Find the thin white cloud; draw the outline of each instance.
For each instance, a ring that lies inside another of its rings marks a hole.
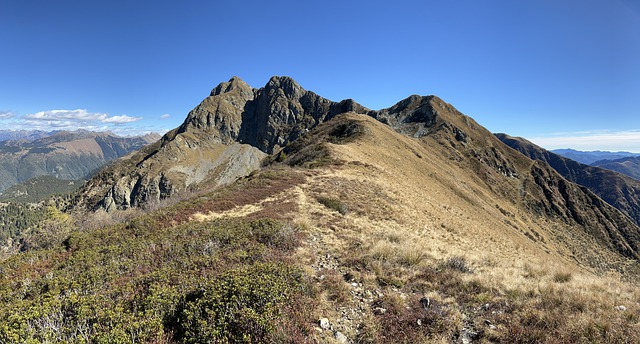
[[[10,111],[4,111],[0,110],[0,119],[10,119],[16,116],[16,114],[14,112]]]
[[[166,119],[171,117],[171,115],[169,114],[164,114],[159,117],[162,119]]]
[[[94,112],[90,112],[84,109],[78,109],[74,110],[49,110],[23,115],[16,115],[11,112],[14,117],[9,116],[9,111],[0,112],[0,114],[8,114],[0,118],[5,126],[14,130],[40,130],[44,131],[59,130],[63,130],[74,131],[80,129],[92,131],[119,131],[125,133],[134,133],[138,131],[150,132],[155,131],[151,128],[139,129],[140,126],[133,123],[143,120],[143,118],[125,115],[112,116],[106,113]]]
[[[140,117],[131,117],[126,115],[122,115],[120,116],[116,116],[108,117],[102,120],[101,121],[101,122],[106,123],[112,123],[119,124],[130,123],[138,121],[143,119]]]
[[[123,123],[129,123],[141,120],[141,117],[131,117],[126,115],[116,116],[110,116],[105,113],[97,113],[89,112],[84,109],[78,109],[74,110],[53,110],[43,111],[32,114],[28,114],[22,117],[28,121],[44,121],[49,123],[60,122],[64,123],[70,121],[81,122],[91,122],[112,123],[116,124]]]
[[[119,136],[140,136],[151,133],[155,133],[163,135],[170,130],[166,129],[161,129],[147,126],[141,127],[117,126],[109,130]]]
[[[538,145],[547,149],[557,149],[570,148],[587,151],[601,150],[608,151],[619,151],[640,152],[640,130],[629,130],[625,131],[603,131],[556,133],[544,136],[526,138]]]

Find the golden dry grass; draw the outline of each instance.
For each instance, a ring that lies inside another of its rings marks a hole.
[[[411,299],[426,294],[431,299],[450,304],[451,312],[460,312],[473,305],[491,304],[499,316],[482,311],[464,315],[466,325],[457,320],[457,331],[463,331],[464,326],[483,331],[484,337],[502,342],[537,340],[549,342],[564,342],[578,339],[615,342],[624,337],[639,338],[638,317],[640,290],[624,280],[627,276],[604,272],[608,267],[619,266],[624,260],[613,252],[593,246],[583,256],[571,254],[588,238],[563,237],[566,224],[534,216],[512,200],[496,194],[489,185],[466,170],[467,166],[444,162],[451,155],[441,146],[398,135],[389,128],[364,117],[353,115],[353,119],[364,123],[371,133],[354,142],[340,145],[328,144],[330,152],[339,163],[328,166],[291,191],[299,207],[295,219],[303,223],[315,240],[299,251],[302,263],[313,265],[319,255],[330,253],[339,257],[336,271],[354,273],[365,288]],[[365,328],[379,328],[385,317],[372,315],[374,307],[368,304],[358,321]],[[341,320],[340,305],[330,298],[322,302],[318,314]],[[344,214],[332,211],[316,201],[319,195],[337,200],[347,205],[350,211]],[[465,273],[445,268],[452,257],[463,259],[472,273]],[[532,325],[522,328],[517,322],[537,320],[549,329],[547,333]],[[519,188],[518,181],[507,179],[501,187],[508,192]],[[592,266],[592,258],[607,262],[602,269]],[[483,323],[481,317],[494,319],[495,329]],[[627,311],[615,310],[623,304]],[[561,337],[554,341],[551,332]],[[435,334],[428,340],[439,340]],[[452,319],[463,319],[462,314]]]
[[[464,158],[457,163],[455,151],[424,138],[420,140],[398,135],[388,127],[362,116],[349,115],[351,119],[365,125],[368,133],[347,144],[325,144],[334,162],[315,170],[285,170],[286,178],[275,178],[269,186],[254,186],[250,195],[241,188],[234,189],[201,209],[190,213],[191,220],[223,216],[240,217],[272,216],[292,220],[306,236],[303,245],[297,249],[293,257],[314,280],[319,297],[312,321],[325,317],[331,321],[333,329],[313,332],[312,337],[317,342],[335,342],[334,331],[340,331],[355,342],[365,343],[404,342],[408,343],[460,341],[464,338],[486,342],[632,342],[640,339],[640,289],[626,280],[634,277],[611,269],[625,270],[625,260],[613,252],[598,246],[569,225],[532,214],[510,196],[519,193],[521,180],[490,176],[492,180],[502,180],[501,185],[492,185],[470,172]]]

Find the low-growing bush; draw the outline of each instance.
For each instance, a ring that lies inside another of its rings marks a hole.
[[[318,202],[330,209],[338,212],[343,215],[346,215],[348,212],[348,207],[343,202],[338,199],[333,198],[329,197],[319,196],[321,197],[317,197]]]
[[[469,264],[465,258],[461,256],[455,256],[448,258],[445,263],[445,267],[454,270],[459,271],[465,273],[470,273],[473,271]]]
[[[572,273],[570,272],[556,272],[553,276],[553,281],[557,283],[566,283],[572,280]]]
[[[282,315],[282,304],[295,293],[299,293],[303,287],[303,280],[301,271],[284,266],[273,264],[258,264],[246,268],[242,267],[231,270],[214,279],[209,280],[207,284],[188,294],[178,308],[177,317],[170,322],[175,328],[174,337],[177,341],[187,343],[259,343],[272,342],[271,337],[278,325],[277,321]]]

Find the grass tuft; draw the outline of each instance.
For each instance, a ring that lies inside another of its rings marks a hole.
[[[460,256],[455,256],[448,258],[445,263],[446,268],[458,271],[465,273],[472,273],[473,269],[469,266],[469,264],[464,257]]]

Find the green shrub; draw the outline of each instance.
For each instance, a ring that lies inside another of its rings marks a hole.
[[[338,212],[343,215],[346,215],[348,212],[348,207],[342,202],[338,199],[328,197],[320,196],[321,197],[317,197],[318,202],[330,209]]]
[[[261,343],[268,342],[277,325],[276,320],[281,317],[282,303],[289,299],[292,294],[300,292],[302,285],[302,273],[295,269],[275,264],[257,264],[246,268],[239,268],[231,270],[212,280],[202,287],[188,294],[180,306],[174,323],[175,329],[175,339],[181,342],[190,343],[230,342],[247,343]]]

